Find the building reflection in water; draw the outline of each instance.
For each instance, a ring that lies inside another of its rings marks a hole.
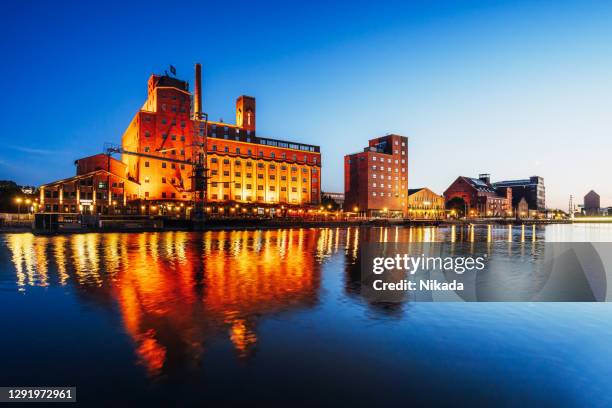
[[[255,352],[257,344],[257,323],[260,317],[289,310],[312,307],[317,304],[320,284],[320,264],[340,243],[337,232],[330,229],[314,230],[297,230],[210,232],[201,233],[179,232],[131,234],[80,234],[68,236],[36,237],[29,234],[7,235],[6,242],[14,267],[17,287],[24,292],[28,286],[68,285],[85,300],[118,309],[126,331],[133,340],[138,358],[152,376],[183,372],[186,366],[196,368],[201,365],[206,339],[226,333],[240,358],[246,358]]]
[[[21,292],[32,286],[65,286],[72,289],[81,301],[95,304],[112,312],[118,310],[125,330],[134,342],[138,359],[152,376],[178,376],[185,373],[187,368],[197,369],[202,363],[207,340],[220,336],[229,340],[239,358],[247,358],[256,352],[258,341],[257,326],[261,318],[286,311],[315,307],[319,301],[321,282],[321,265],[335,255],[343,257],[345,267],[344,292],[360,301],[360,248],[366,242],[405,242],[409,244],[423,242],[494,242],[507,240],[512,228],[494,226],[477,229],[471,227],[453,226],[448,228],[387,228],[365,227],[253,231],[177,232],[126,234],[79,234],[67,236],[37,237],[30,234],[8,234],[4,237],[15,272],[15,284]],[[517,228],[517,241],[535,241],[540,231]],[[372,310],[387,314],[397,313],[403,305],[372,305]]]

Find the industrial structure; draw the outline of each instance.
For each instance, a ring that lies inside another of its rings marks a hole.
[[[107,144],[103,153],[77,160],[76,176],[42,185],[40,191],[41,209],[47,212],[110,214],[115,212],[139,214],[186,214],[245,212],[301,211],[320,202],[321,170],[321,154],[318,146],[256,136],[256,98],[244,95],[236,99],[236,124],[210,121],[202,106],[201,65],[195,64],[195,92],[191,95],[188,83],[169,74],[151,76],[148,81],[147,98],[123,134],[120,145]],[[120,154],[120,160],[113,157]]]
[[[583,207],[584,214],[588,216],[595,216],[600,215],[601,211],[600,210],[601,206],[600,201],[600,196],[593,189],[584,196]]]
[[[406,217],[408,213],[408,137],[391,134],[370,140],[368,147],[364,148],[362,152],[346,155],[344,159],[345,194],[344,209],[346,211],[362,213],[368,216],[377,217]]]
[[[527,212],[543,214],[546,210],[544,178],[537,176],[532,176],[526,179],[511,180],[496,182],[492,184],[495,189],[503,194],[506,188],[510,188],[512,191],[512,207],[517,210],[522,199],[524,199],[527,205]],[[521,204],[521,212],[525,212],[524,205]]]

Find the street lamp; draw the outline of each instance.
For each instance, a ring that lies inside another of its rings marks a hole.
[[[15,200],[18,206],[18,220],[20,217],[20,209],[22,201],[23,201],[21,197],[17,197]]]

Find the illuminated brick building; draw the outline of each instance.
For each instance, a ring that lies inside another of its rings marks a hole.
[[[369,140],[369,146],[360,152],[345,156],[344,166],[345,184],[345,196],[344,207],[345,211],[364,212],[371,216],[390,216],[405,217],[408,213],[408,139],[403,136],[393,134]]]
[[[445,207],[445,201],[444,196],[440,196],[427,188],[408,189],[408,207],[409,217],[412,219],[439,219],[444,218],[446,214]]]
[[[147,100],[135,115],[123,135],[120,150],[122,154],[121,162],[111,158],[109,163],[124,163],[117,176],[122,178],[121,185],[131,185],[122,192],[120,204],[140,209],[180,207],[183,212],[194,198],[194,165],[198,157],[205,156],[208,173],[206,199],[209,209],[215,211],[225,205],[241,204],[263,206],[306,206],[320,204],[321,156],[317,146],[256,136],[256,98],[242,95],[236,100],[236,124],[207,121],[203,112],[199,63],[196,67],[195,95],[190,94],[188,82],[166,75],[152,75],[148,81]],[[51,207],[48,211],[71,212],[78,207],[79,199],[67,210],[53,200],[65,187],[74,183],[81,174],[76,177],[47,184],[41,190],[41,201],[46,198]],[[94,205],[92,212],[107,213],[110,207]],[[111,207],[115,198],[100,193],[107,205]],[[103,184],[99,184],[100,192],[107,187]]]
[[[483,217],[488,216],[499,217],[512,215],[512,188],[495,189],[491,184],[489,174],[480,174],[478,178],[473,178],[460,176],[448,187],[444,194],[447,205],[451,200],[461,203],[461,211],[466,212],[470,216],[479,216]]]
[[[167,76],[152,75],[148,81],[148,96],[142,108],[136,114],[122,137],[122,147],[125,151],[139,153],[144,155],[122,154],[122,160],[127,166],[129,176],[141,185],[140,195],[130,197],[134,200],[141,199],[149,201],[191,201],[191,183],[192,167],[187,163],[180,163],[180,161],[188,162],[192,160],[194,144],[198,141],[202,142],[205,134],[195,134],[197,122],[191,120],[191,96],[186,82]]]
[[[126,205],[130,197],[138,196],[140,187],[136,182],[128,178],[127,168],[125,164],[104,154],[100,154],[75,160],[76,169],[76,176],[43,185],[40,189],[40,209],[45,212],[84,213],[110,213]]]

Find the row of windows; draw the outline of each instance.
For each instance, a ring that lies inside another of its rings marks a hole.
[[[167,162],[163,161],[162,160],[161,167],[163,168],[167,168]],[[176,163],[170,163],[170,167],[171,169],[175,169],[177,165]],[[144,163],[144,167],[150,167],[150,163],[149,161],[145,161]],[[180,169],[184,170],[185,168],[185,164],[180,164]]]
[[[387,192],[389,193],[381,192],[372,192],[372,196],[376,197],[377,195],[384,198],[386,193],[386,196],[391,197],[395,196],[396,198],[400,196],[398,193],[393,193]],[[403,194],[401,194],[401,198],[403,198],[406,196]]]
[[[242,201],[242,196],[240,195],[234,195],[234,200]],[[245,196],[245,201],[253,201],[253,197],[249,195]],[[216,194],[212,194],[211,197],[212,200],[216,200],[220,197]],[[264,196],[257,196],[257,200],[260,201],[264,201]],[[227,201],[228,199],[229,201],[229,195],[225,194],[227,195],[223,195],[223,200]],[[269,196],[268,195],[268,200],[273,200],[274,202],[275,198],[273,195]],[[292,203],[296,203],[299,201],[295,198],[292,198],[291,201]]]
[[[212,132],[210,136],[210,137],[215,138],[217,138],[217,136],[216,132]],[[241,141],[241,139],[239,135],[235,135],[237,136],[234,136],[234,140],[239,141]],[[251,137],[247,136],[245,140],[247,143],[251,143]],[[227,133],[223,135],[223,139],[228,140],[229,140],[229,136]],[[239,133],[239,129],[236,129],[236,133]],[[248,131],[248,134],[250,135],[250,131]],[[202,135],[203,135],[201,131],[200,133]]]
[[[231,183],[227,182],[221,183],[213,182],[212,187],[214,188],[222,186],[224,188],[229,188]],[[242,186],[241,183],[234,183],[234,187],[241,190]],[[245,184],[245,190],[252,190],[252,184]],[[266,188],[262,185],[257,185],[257,190],[262,191]],[[283,192],[287,191],[287,186],[281,186],[279,191]],[[270,191],[276,191],[276,186],[269,186],[268,189]],[[298,191],[297,187],[291,187],[291,192],[296,192]],[[309,189],[305,188],[301,188],[303,193],[307,193]],[[317,189],[312,189],[312,193],[317,193]]]
[[[53,190],[45,189],[44,194],[45,198],[59,198],[59,190]],[[93,187],[93,182],[91,178],[86,180],[80,180],[79,185],[86,187]],[[64,190],[63,195],[65,197],[76,197],[77,191],[72,191]],[[97,185],[97,189],[106,190],[107,188],[107,181],[99,181]],[[124,188],[124,182],[114,182],[111,184],[113,188]],[[83,192],[80,194],[84,194]]]
[[[372,161],[376,161],[381,160],[379,161],[385,163],[385,158],[383,157],[377,158],[377,156],[372,156]],[[389,158],[387,158],[387,163],[392,163],[393,161],[393,159]],[[405,163],[405,159],[401,159],[401,163],[403,164]],[[396,159],[394,160],[395,164],[398,164],[398,159]],[[404,151],[402,151],[402,154],[404,154]]]
[[[385,175],[381,174],[380,175],[374,174],[372,174],[372,178],[374,179],[381,178],[379,179],[383,180],[385,179]],[[390,175],[388,175],[387,178],[388,180],[392,180],[392,176]],[[395,176],[395,180],[398,180],[398,176]],[[404,180],[404,177],[402,177],[402,180]]]
[[[385,171],[385,167],[384,166],[380,166],[380,171]],[[377,166],[375,165],[373,165],[372,168],[372,170],[377,170]],[[390,167],[386,167],[387,171],[391,171],[393,169]],[[397,159],[396,161],[395,159],[395,164],[399,164]],[[402,159],[402,164],[404,164],[405,160]]]
[[[272,159],[277,159],[276,152],[270,152],[268,157]],[[318,162],[318,157],[312,155],[311,160],[312,163],[317,164]],[[287,160],[287,155],[285,152],[281,152],[280,157],[283,160]],[[246,154],[248,156],[253,156],[253,152],[252,149],[247,149]],[[233,153],[237,154],[241,154],[241,149],[238,147],[236,147]],[[228,146],[224,146],[223,152],[227,153],[231,152]],[[217,153],[218,149],[217,145],[212,145],[212,151]],[[258,151],[258,157],[267,157],[264,155],[264,151]],[[298,160],[297,154],[293,154],[291,158],[294,162]],[[308,155],[303,155],[303,162],[308,162]]]
[[[211,170],[211,176],[215,176],[219,175],[218,170]],[[269,180],[276,180],[276,175],[272,174],[268,176]],[[287,176],[281,174],[280,181],[287,181]],[[223,171],[223,176],[227,177],[231,176],[229,171]],[[260,173],[256,175],[258,179],[264,179],[264,175]],[[245,178],[252,178],[252,173],[245,173]],[[297,182],[297,177],[294,176],[290,178],[292,182]],[[235,172],[234,175],[236,177],[242,177],[240,172]],[[302,178],[303,184],[308,182],[307,178]],[[318,178],[313,178],[312,181],[314,183],[318,182]]]
[[[170,105],[172,113],[173,112],[177,112],[177,108],[178,109],[176,105]],[[164,111],[164,113],[167,109],[167,105],[166,104],[162,104],[161,107],[162,111]],[[184,113],[186,112],[186,108],[183,106],[180,107],[180,112]]]
[[[211,127],[213,131],[213,135],[214,134],[218,127],[217,124],[212,124]],[[226,133],[228,132],[229,128],[228,126],[224,125],[223,127],[223,131]],[[240,128],[237,127],[233,128],[235,129],[236,134],[240,133]],[[247,130],[247,135],[251,136],[251,130]]]
[[[299,150],[315,152],[315,147],[313,146],[302,145],[293,143],[279,141],[266,139],[260,139],[260,144],[277,147],[286,148],[290,148],[295,150]]]
[[[158,91],[158,95],[160,99],[168,99],[177,100],[177,95],[175,92],[162,92]],[[186,96],[184,94],[180,94],[178,98],[182,103],[186,100]]]
[[[176,156],[177,150],[175,149],[171,149],[173,150],[169,150],[171,155],[172,155]],[[150,147],[149,146],[145,146],[144,148],[144,152],[147,153],[151,152],[150,151]],[[184,149],[181,149],[179,153],[182,156],[186,155]],[[164,157],[167,153],[167,151],[163,151],[162,154]]]
[[[276,170],[276,164],[269,164],[268,167],[269,170]],[[243,163],[239,160],[234,161],[234,165],[239,167]],[[263,163],[260,162],[256,164],[258,168],[262,169],[265,167]],[[229,165],[231,160],[225,159],[221,162],[225,165]],[[211,164],[214,164],[218,163],[218,159],[214,157],[211,160]],[[287,171],[287,166],[281,164],[280,169],[282,171]],[[252,162],[247,160],[246,165],[248,167],[252,167]],[[296,167],[291,167],[291,172],[297,172],[298,168]],[[305,168],[301,168],[303,173],[307,173],[309,169]],[[317,169],[313,167],[312,171],[313,175],[317,173]]]
[[[176,141],[177,139],[177,135],[175,134],[171,134],[170,136],[171,140]],[[162,133],[162,139],[167,140],[168,138],[168,134],[166,133]],[[180,135],[179,139],[184,142],[186,139],[184,135]],[[150,133],[149,131],[145,131],[145,137],[150,137]]]
[[[425,201],[430,202],[434,202],[438,200],[441,200],[443,203],[443,198],[436,197],[436,196],[431,197],[420,195],[416,195],[418,196],[414,196],[410,199],[414,202],[421,202]]]
[[[177,198],[177,197],[176,193],[173,192],[169,194],[165,192],[162,192],[161,195],[162,198]],[[150,197],[150,193],[147,191],[144,193],[146,198],[148,198]],[[185,194],[183,194],[182,197],[183,199],[187,199],[189,197]],[[136,196],[136,194],[134,198],[138,198]]]
[[[185,122],[184,120],[180,122],[180,126],[181,128],[185,128],[186,126],[186,120]],[[168,120],[165,118],[161,118],[161,124],[165,124],[164,125],[168,123]],[[173,118],[171,121],[171,125],[174,126],[176,126],[176,119]]]
[[[380,184],[374,183],[372,183],[372,187],[377,188],[385,188],[385,184],[381,183]],[[387,184],[387,186],[390,190],[392,188],[392,184]],[[399,189],[400,188],[400,185],[396,184],[395,187],[395,189]],[[405,187],[403,186],[402,186],[401,187]]]
[[[372,165],[372,170],[385,171],[390,172],[394,169],[390,167],[385,168],[384,166],[380,166],[380,168],[376,168],[378,167],[375,165],[373,167]],[[398,168],[395,168],[395,172],[397,173],[398,172]]]

